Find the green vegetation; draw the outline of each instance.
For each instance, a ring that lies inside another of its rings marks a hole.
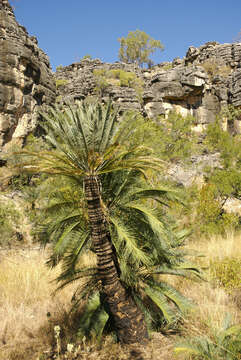
[[[64,68],[63,65],[60,65],[56,66],[56,71],[62,70]]]
[[[56,86],[57,90],[59,87],[63,87],[68,84],[68,80],[64,79],[56,79]]]
[[[234,135],[222,129],[222,120],[224,116],[227,119],[231,128],[234,120],[240,115],[240,111],[229,107],[223,109],[220,115],[214,123],[209,124],[206,137],[204,142],[203,147],[211,152],[216,152],[220,154],[220,167],[211,169],[207,167],[205,175],[205,183],[200,189],[196,188],[189,199],[191,208],[196,207],[196,212],[192,213],[193,219],[191,221],[194,225],[195,232],[199,231],[203,234],[223,233],[228,230],[236,230],[240,228],[240,215],[233,213],[226,213],[223,208],[228,198],[241,199],[241,158],[240,135]]]
[[[119,57],[120,60],[126,63],[135,63],[142,67],[145,63],[150,67],[153,63],[151,59],[150,60],[150,55],[154,53],[158,49],[163,50],[163,46],[160,41],[152,38],[147,34],[143,31],[137,30],[135,31],[130,31],[126,37],[119,38],[118,41],[120,42]]]
[[[81,60],[81,61],[84,60],[91,60],[92,58],[92,56],[88,54],[87,54],[84,56],[83,57]]]
[[[155,150],[154,151],[161,159],[175,162],[180,160],[185,161],[189,159],[194,154],[198,152],[197,137],[192,131],[192,127],[195,122],[195,118],[189,115],[185,117],[178,113],[174,112],[170,112],[167,118],[161,117],[157,120],[145,119],[139,115],[137,116],[136,123],[136,128],[135,135],[132,140],[134,144],[145,144]]]
[[[150,154],[150,149],[142,145],[133,145],[132,140],[136,130],[136,116],[126,116],[121,123],[117,119],[117,112],[113,111],[110,103],[107,107],[81,104],[70,106],[66,109],[51,109],[51,114],[42,114],[46,121],[44,125],[48,142],[55,148],[50,151],[35,152],[22,151],[25,172],[37,174],[42,173],[48,175],[48,181],[56,178],[64,185],[64,176],[71,184],[60,188],[55,186],[56,191],[48,195],[50,202],[44,215],[45,220],[42,237],[53,244],[53,252],[49,264],[54,265],[61,261],[64,269],[58,278],[61,287],[79,279],[80,285],[74,296],[77,307],[82,299],[87,299],[84,314],[80,323],[79,336],[91,336],[100,337],[106,328],[114,330],[121,343],[143,341],[147,338],[147,325],[153,329],[159,329],[166,324],[174,326],[180,316],[180,311],[185,311],[191,304],[172,286],[161,279],[164,274],[186,277],[199,276],[199,271],[185,260],[186,252],[180,249],[187,232],[178,232],[168,220],[166,209],[180,199],[179,191],[166,187],[152,186],[143,179],[143,174],[147,180],[156,171],[161,171],[164,163]],[[98,262],[84,267],[80,261],[84,253],[94,254]],[[128,315],[128,327],[126,327],[126,315]],[[113,298],[112,293],[119,295]]]
[[[217,330],[213,330],[212,334],[212,338],[205,336],[191,338],[184,342],[182,342],[175,347],[175,353],[178,354],[185,352],[187,354],[192,356],[188,359],[205,360],[217,360],[221,359],[232,360],[236,360],[240,358],[241,352],[241,326],[237,325],[231,325],[230,315],[226,315],[221,328]]]
[[[43,116],[47,142],[29,135],[26,142],[25,150],[15,154],[8,161],[9,170],[14,169],[8,185],[8,190],[21,192],[21,199],[26,202],[24,213],[28,218],[33,230],[32,238],[48,246],[48,263],[53,269],[58,285],[56,296],[67,299],[64,309],[72,309],[69,315],[61,307],[61,315],[49,315],[43,331],[58,357],[88,356],[96,351],[97,344],[102,341],[102,358],[106,347],[110,358],[112,349],[117,349],[117,344],[106,345],[109,334],[125,343],[120,328],[115,331],[118,321],[108,298],[105,282],[108,277],[103,276],[106,258],[113,272],[120,299],[123,305],[122,293],[127,294],[140,329],[137,341],[157,331],[182,334],[184,340],[175,352],[184,359],[235,359],[240,357],[240,328],[226,321],[226,325],[220,328],[220,315],[229,310],[234,315],[234,323],[240,323],[240,289],[240,214],[226,212],[225,204],[229,198],[241,199],[241,161],[240,136],[234,132],[234,121],[240,117],[240,111],[231,107],[224,108],[215,122],[209,125],[203,144],[192,130],[195,120],[192,116],[184,117],[174,112],[154,120],[146,118],[135,112],[125,112],[121,118],[112,107],[96,105],[97,98],[89,97],[81,104],[75,104],[65,108],[61,104]],[[197,159],[208,152],[220,154],[220,164],[216,168],[203,170],[204,175],[200,182],[185,189],[179,184],[178,188],[167,179],[163,179],[167,166],[193,166],[191,156],[197,154]],[[19,211],[7,204],[1,202],[0,213],[1,246],[16,243],[20,219]],[[105,86],[113,85],[135,88],[136,75],[122,70],[112,70],[98,69],[94,76],[101,78]],[[104,225],[101,230],[107,240],[108,250],[104,261],[100,258],[93,233],[93,224],[90,220],[94,202],[99,204],[98,210]],[[200,251],[208,257],[199,259],[201,266],[208,268],[209,282],[201,283],[189,281],[200,277],[199,271],[190,262],[190,255]],[[91,201],[86,180],[90,176],[95,181],[90,185],[97,188],[98,201]],[[195,312],[185,313],[191,307],[188,299],[192,299],[198,306]],[[166,339],[170,355],[174,336]],[[119,346],[116,356],[125,359],[125,355]],[[221,128],[227,118],[229,133]],[[54,334],[55,326],[61,326],[58,338]],[[138,325],[134,322],[128,339],[133,339],[132,331]],[[162,339],[157,357],[163,352]],[[186,238],[191,231],[191,242]],[[41,356],[47,358],[41,349]],[[189,252],[194,247],[197,252]],[[44,315],[47,308],[43,305]],[[1,172],[6,172],[3,166]]]
[[[200,64],[200,66],[202,66],[207,73],[210,79],[213,80],[215,76],[219,75],[225,77],[225,78],[228,77],[231,72],[231,67],[227,65],[223,65],[221,66],[216,63],[217,62],[211,61],[207,61]]]
[[[161,69],[166,71],[172,69],[172,67],[173,67],[171,62],[169,63],[168,63],[161,67]]]
[[[93,74],[95,78],[96,85],[95,90],[95,92],[98,96],[103,97],[104,93],[106,89],[109,85],[106,76],[106,72],[108,72],[104,69],[95,69],[93,72]]]
[[[135,89],[135,90],[140,101],[141,102],[142,101],[143,85],[143,81],[139,78],[137,77],[135,73],[129,72],[119,69],[108,70],[104,69],[95,69],[93,72],[95,78],[96,84],[96,86],[95,91],[101,96],[103,96],[105,89],[110,85],[112,85],[124,87],[129,87]]]
[[[226,257],[221,260],[215,260],[211,261],[210,267],[211,275],[214,280],[218,282],[218,285],[222,286],[228,293],[232,293],[232,291],[241,288],[241,275],[240,271],[241,265],[241,259],[239,258],[234,258]]]
[[[218,190],[215,184],[209,182],[202,186],[197,195],[198,200],[197,203],[197,210],[195,223],[196,231],[199,229],[200,233],[208,234],[223,233],[228,230],[237,229],[239,225],[239,218],[237,214],[231,213],[225,213],[223,209],[223,204],[219,196]]]
[[[6,202],[0,202],[0,234],[1,232],[0,239],[0,246],[4,247],[9,246],[18,240],[18,233],[20,237],[20,233],[17,230],[20,221],[20,217],[19,213],[15,207],[11,204],[7,203]]]
[[[160,126],[161,152],[164,158],[172,161],[179,160],[184,160],[190,158],[193,154],[197,153],[197,139],[196,135],[192,132],[192,127],[195,123],[195,118],[190,115],[184,117],[178,113],[172,112],[168,114],[167,119],[160,119]]]
[[[220,152],[222,163],[226,170],[231,168],[240,167],[241,163],[240,135],[231,133],[222,129],[221,121],[221,117],[217,117],[216,121],[208,126],[207,130],[207,134],[204,145],[207,145],[210,151],[216,151]],[[234,120],[235,119],[234,114],[230,113],[229,109],[225,109],[221,114],[222,117],[228,118],[228,121],[231,128]],[[237,116],[235,111],[235,116]],[[240,111],[237,113],[240,114]]]

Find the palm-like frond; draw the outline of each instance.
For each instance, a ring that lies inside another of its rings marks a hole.
[[[105,311],[101,302],[99,292],[95,292],[88,300],[85,306],[83,314],[80,319],[79,326],[78,337],[81,341],[83,337],[91,335],[94,339],[100,340],[104,329],[109,317],[106,311]]]
[[[159,171],[163,165],[163,161],[152,156],[149,149],[142,145],[134,147],[121,145],[116,139],[118,139],[118,134],[122,128],[119,121],[117,121],[118,111],[112,109],[111,102],[105,108],[98,104],[94,104],[87,106],[83,103],[71,105],[63,109],[56,106],[50,109],[48,113],[40,113],[45,120],[42,125],[46,133],[46,139],[54,149],[50,151],[33,152],[24,150],[20,152],[24,161],[21,162],[21,170],[31,173],[45,173],[53,175],[62,175],[79,178],[89,174],[97,175],[125,169],[137,170],[146,175],[147,168]],[[129,122],[134,122],[134,119],[129,119]]]
[[[135,117],[129,118],[129,122],[117,120],[118,111],[113,109],[111,103],[104,107],[97,105],[87,106],[83,103],[79,105],[70,105],[66,108],[53,107],[48,114],[42,114],[45,121],[43,125],[47,134],[46,138],[53,149],[38,152],[22,150],[21,170],[32,173],[45,173],[58,180],[52,184],[54,190],[48,191],[47,202],[42,222],[42,236],[45,242],[50,242],[52,246],[52,254],[48,263],[53,266],[62,261],[62,271],[57,279],[60,289],[74,281],[81,282],[73,296],[75,307],[83,300],[87,300],[85,316],[81,319],[80,334],[84,335],[94,328],[94,334],[102,333],[108,319],[100,294],[101,290],[101,283],[98,271],[98,265],[93,264],[86,266],[81,262],[83,254],[91,253],[91,230],[89,225],[83,188],[83,178],[96,176],[100,184],[100,201],[105,219],[106,228],[111,236],[113,251],[113,259],[119,272],[120,282],[137,302],[143,310],[150,324],[154,323],[157,328],[163,319],[171,324],[174,320],[176,312],[186,309],[188,303],[174,288],[156,279],[163,274],[186,275],[197,270],[189,265],[184,265],[185,254],[180,248],[186,233],[176,234],[166,218],[166,209],[175,202],[182,202],[179,192],[166,186],[154,187],[143,180],[151,170],[160,172],[164,163],[153,155],[151,150],[143,145],[132,147],[130,137],[135,131]],[[64,179],[62,186],[57,185]]]
[[[197,359],[218,359],[237,360],[241,352],[241,325],[231,325],[231,317],[227,314],[224,319],[223,326],[221,329],[212,329],[212,338],[205,336],[200,336],[186,339],[185,341],[181,341],[175,346],[174,350],[176,354],[182,353],[186,353],[196,355]]]
[[[146,294],[156,305],[161,311],[165,319],[170,323],[172,323],[175,319],[176,318],[175,313],[168,304],[166,296],[165,297],[161,291],[150,286],[146,286],[144,289],[144,290]]]
[[[140,249],[137,244],[137,240],[135,237],[127,227],[127,226],[121,223],[120,219],[113,217],[109,217],[110,220],[114,228],[114,233],[112,233],[113,237],[112,238],[113,243],[119,256],[124,258],[126,262],[129,262],[136,265],[138,267],[142,265],[148,266],[151,262],[151,260],[145,252]]]

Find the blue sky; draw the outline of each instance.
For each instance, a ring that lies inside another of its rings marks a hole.
[[[165,48],[162,52],[158,51],[153,57],[154,62],[172,61],[177,56],[184,57],[189,46],[193,45],[197,47],[208,41],[217,41],[221,43],[233,42],[241,28],[241,0],[170,0],[118,0],[67,0],[10,0],[11,5],[13,5],[16,17],[19,23],[26,27],[30,35],[36,35],[41,48],[48,54],[53,70],[58,65],[68,65],[81,59],[84,55],[89,54],[94,58],[98,58],[105,62],[114,62],[118,60],[119,43],[117,39],[123,36],[127,36],[128,32],[138,29],[144,31],[152,37],[162,42]]]

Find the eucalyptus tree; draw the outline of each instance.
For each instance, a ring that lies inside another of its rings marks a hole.
[[[117,39],[120,43],[119,56],[120,60],[126,63],[135,63],[139,65],[139,66],[143,66],[143,64],[147,64],[149,66],[154,65],[150,57],[157,49],[163,50],[164,48],[163,44],[158,40],[153,39],[147,34],[143,31],[137,30],[135,31],[130,31],[125,39],[125,37]]]

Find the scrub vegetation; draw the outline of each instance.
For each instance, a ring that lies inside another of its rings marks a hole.
[[[191,116],[184,117],[176,113],[169,113],[168,117],[151,120],[133,112],[122,113],[122,118],[110,103],[103,105],[86,101],[64,107],[55,107],[48,113],[42,113],[45,136],[38,139],[30,135],[23,150],[17,149],[6,155],[7,164],[1,168],[2,184],[0,210],[1,247],[0,258],[0,299],[1,305],[0,358],[7,359],[133,359],[169,359],[237,359],[241,356],[240,270],[241,261],[240,238],[240,214],[225,207],[230,199],[240,200],[241,193],[240,168],[241,164],[240,135],[221,130],[222,116],[229,116],[230,129],[235,115],[232,108],[223,110],[215,123],[209,125],[205,139],[201,143],[192,128],[195,122]],[[167,169],[172,166],[192,167],[193,157],[200,158],[207,152],[218,154],[219,166],[215,168],[204,168],[202,179],[185,187],[167,175]],[[130,86],[132,80],[120,72],[110,74],[118,82],[118,86]]]

